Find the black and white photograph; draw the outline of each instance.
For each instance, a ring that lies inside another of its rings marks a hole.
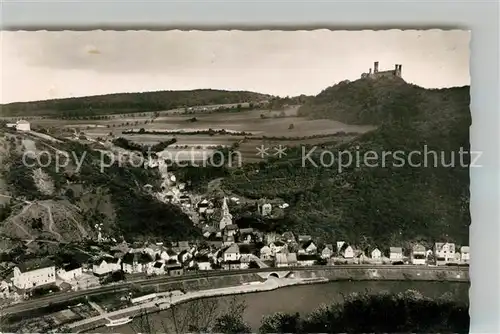
[[[469,333],[470,195],[470,169],[482,167],[482,153],[470,148],[470,30],[341,30],[175,30],[1,31],[0,158],[0,333]]]

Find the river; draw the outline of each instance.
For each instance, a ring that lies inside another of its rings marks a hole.
[[[422,295],[432,298],[438,298],[446,293],[451,294],[452,298],[458,301],[468,301],[469,283],[441,282],[427,282],[419,281],[415,282],[401,281],[374,281],[352,282],[342,281],[344,282],[330,282],[321,284],[305,285],[288,287],[266,292],[254,293],[236,296],[218,297],[219,310],[226,311],[235,299],[239,302],[243,302],[246,306],[244,313],[244,320],[251,326],[254,331],[258,330],[263,316],[277,312],[296,313],[306,314],[316,309],[321,305],[343,300],[343,296],[355,292],[366,292],[375,293],[383,291],[400,292],[410,289],[419,291]],[[101,327],[91,332],[95,333],[113,333],[134,334],[140,332],[146,332],[144,319],[136,318],[132,323],[118,327]],[[171,310],[148,315],[150,322],[154,327],[154,332],[165,332],[165,326],[170,326],[173,321],[171,317]],[[188,317],[190,303],[197,302],[189,302],[177,307],[176,313],[180,314],[176,318],[178,328],[184,325],[180,319]],[[211,298],[207,300],[215,300]]]

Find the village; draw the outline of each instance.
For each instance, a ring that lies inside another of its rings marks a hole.
[[[264,233],[253,228],[239,228],[233,221],[233,217],[229,211],[228,198],[224,197],[222,201],[222,216],[217,229],[213,226],[204,226],[203,241],[182,241],[166,243],[137,243],[117,242],[113,239],[104,237],[99,231],[99,241],[87,251],[73,257],[66,263],[57,264],[47,259],[32,260],[14,267],[10,275],[0,283],[0,298],[18,301],[40,294],[63,290],[73,291],[87,289],[131,278],[159,276],[163,275],[177,277],[190,273],[200,273],[213,270],[223,271],[272,268],[347,265],[351,264],[378,265],[394,265],[403,264],[421,266],[468,265],[470,257],[468,245],[459,247],[453,243],[437,242],[431,250],[420,244],[415,244],[410,250],[396,245],[366,249],[360,249],[343,241],[321,244],[308,235],[297,235],[291,231],[280,234],[273,232]],[[198,213],[202,216],[214,209],[211,201],[204,199],[197,204]],[[272,209],[271,204],[267,203],[257,207],[261,214],[269,214]]]

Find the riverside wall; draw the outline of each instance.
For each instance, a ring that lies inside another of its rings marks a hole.
[[[325,278],[330,281],[361,280],[383,280],[406,281],[442,281],[465,282],[469,282],[469,271],[464,268],[447,267],[397,268],[392,267],[371,269],[372,268],[336,268],[333,266],[320,269],[301,271],[295,271],[292,269],[288,277],[292,276],[295,278]]]

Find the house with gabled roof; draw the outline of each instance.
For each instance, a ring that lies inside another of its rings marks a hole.
[[[147,274],[152,275],[166,275],[167,273],[167,271],[165,269],[165,262],[161,261],[156,261],[154,264],[147,269]]]
[[[402,247],[390,247],[389,250],[389,258],[391,262],[398,262],[403,261],[403,252]]]
[[[55,265],[50,259],[33,259],[17,265],[13,271],[14,276],[12,280],[14,286],[20,289],[28,290],[48,285],[55,284],[56,280],[56,272]]]
[[[371,251],[370,256],[371,254],[371,259],[374,260],[378,261],[379,259],[381,262],[382,258],[382,252],[377,248],[375,248]]]
[[[75,261],[72,261],[72,262],[64,264],[61,268],[57,269],[56,273],[58,277],[62,280],[67,282],[70,281],[74,280],[83,275],[83,269],[81,264]]]
[[[355,255],[355,251],[353,247],[344,242],[344,243],[340,244],[342,245],[339,250],[339,255],[344,258],[347,259],[353,259]]]
[[[436,264],[439,265],[445,265],[445,264],[454,262],[455,256],[455,245],[454,243],[442,242],[436,242],[434,246],[434,253],[436,260]]]
[[[298,254],[316,254],[317,252],[317,247],[313,241],[312,240],[308,240],[303,242],[302,242],[298,251]]]
[[[332,257],[334,253],[333,245],[331,244],[326,244],[321,252],[321,258],[324,259],[328,259]]]
[[[270,247],[266,245],[267,246],[263,246],[260,250],[260,259],[264,261],[267,261],[272,259],[274,255],[271,248]]]
[[[155,260],[151,254],[146,252],[136,252],[132,253],[130,252],[125,254],[121,261],[122,269],[125,273],[145,273],[155,264]]]
[[[108,274],[116,271],[120,271],[122,269],[121,266],[121,259],[108,256],[104,256],[95,261],[93,265],[93,271],[94,275],[99,276],[107,275]]]
[[[412,264],[417,265],[425,265],[427,262],[427,254],[426,249],[423,245],[419,244],[415,244],[412,248],[411,253],[411,260]]]
[[[278,267],[286,267],[297,266],[298,263],[297,258],[297,254],[295,253],[279,253],[275,255],[275,266]]]
[[[204,270],[202,271],[208,270],[212,270],[212,267],[210,259],[208,255],[203,255],[199,254],[194,257],[194,260],[198,268],[198,270]]]
[[[236,243],[232,244],[223,251],[223,260],[224,262],[233,261],[239,260],[240,256],[240,252],[238,244],[234,244]]]

